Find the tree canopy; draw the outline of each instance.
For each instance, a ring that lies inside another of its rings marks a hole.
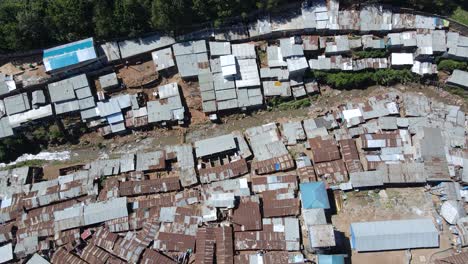
[[[52,0],[1,0],[0,5],[0,52],[4,53],[45,47],[69,42],[92,36],[99,40],[131,37],[154,31],[181,31],[191,28],[195,25],[207,22],[212,22],[216,25],[221,24],[226,18],[236,16],[244,16],[250,12],[257,10],[269,10],[288,1],[282,0],[234,0],[230,1],[222,0]]]

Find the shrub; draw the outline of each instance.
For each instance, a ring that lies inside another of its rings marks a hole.
[[[437,65],[438,70],[440,71],[444,71],[451,72],[456,69],[462,70],[466,70],[468,69],[468,65],[467,62],[455,61],[456,60],[444,59],[446,60],[441,60]]]

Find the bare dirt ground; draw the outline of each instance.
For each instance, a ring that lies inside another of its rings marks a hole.
[[[117,70],[117,75],[123,82],[128,88],[139,88],[144,85],[156,81],[158,78],[158,74],[155,68],[153,61],[150,60],[140,64],[125,66]]]
[[[398,85],[392,88],[388,87],[374,86],[360,90],[344,90],[324,89],[322,94],[312,101],[312,105],[308,108],[288,110],[261,110],[246,114],[241,113],[223,117],[221,124],[212,124],[201,111],[201,102],[200,93],[196,82],[183,82],[177,74],[167,79],[163,77],[159,84],[164,84],[175,81],[179,83],[190,114],[190,122],[188,127],[158,128],[153,128],[146,131],[134,131],[122,136],[115,136],[109,139],[104,139],[96,132],[89,133],[82,136],[79,144],[54,147],[48,151],[55,151],[72,150],[72,160],[84,162],[98,158],[111,156],[121,152],[132,152],[150,150],[166,145],[185,143],[189,143],[206,138],[226,134],[236,130],[242,131],[250,127],[271,122],[284,122],[315,117],[348,102],[365,102],[368,97],[384,94],[391,91],[417,93],[423,94],[435,100],[450,104],[460,105],[467,110],[467,106],[462,98],[430,86],[408,86]],[[143,92],[152,93],[153,89],[142,89]],[[141,89],[126,89],[133,92]]]
[[[355,222],[370,221],[391,220],[430,217],[435,213],[434,205],[438,200],[430,194],[422,187],[414,188],[388,188],[379,192],[375,191],[371,191],[349,192],[345,194],[345,198],[341,211],[332,217],[332,222],[336,229],[344,233],[349,238],[350,223]],[[352,263],[402,264],[406,263],[406,254],[405,250],[396,250],[398,251],[360,253],[352,252],[351,257]],[[444,254],[434,254],[451,247],[450,243],[452,238],[446,226],[440,234],[440,247],[433,249],[417,249],[411,250],[412,258],[410,263],[417,264],[429,264],[432,256],[432,261],[436,258],[444,256]]]

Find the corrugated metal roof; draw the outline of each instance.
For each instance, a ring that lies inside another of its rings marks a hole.
[[[55,70],[97,58],[94,46],[93,38],[86,39],[67,44],[44,50],[43,59],[46,71],[50,71]]]
[[[31,109],[30,103],[26,92],[21,94],[13,95],[14,96],[7,97],[3,100],[4,102],[6,113],[9,115],[11,115],[23,112],[28,110]]]
[[[113,72],[99,77],[99,82],[101,86],[101,88],[105,90],[107,89],[116,88],[114,87],[118,86],[119,82],[117,78],[117,76],[115,72]]]
[[[171,47],[152,52],[152,58],[154,63],[156,67],[156,70],[159,71],[170,68],[176,65],[175,64],[175,63]]]
[[[422,218],[418,219],[400,220],[367,222],[351,223],[351,247],[357,251],[376,251],[402,249],[437,247],[439,246],[439,234],[433,223],[432,219],[426,218]]]
[[[455,69],[452,74],[448,79],[447,82],[453,84],[458,85],[464,87],[468,87],[468,72]]]
[[[128,216],[127,205],[127,197],[120,197],[122,198],[117,198],[98,203],[93,203],[88,205],[84,207],[84,211],[83,215],[84,219],[84,225],[89,225],[106,221],[114,219]]]
[[[231,151],[237,149],[236,143],[232,134],[228,134],[220,136],[216,137],[212,137],[207,139],[197,141],[194,143],[196,155],[198,157],[203,157],[215,154],[218,154],[227,151]]]
[[[210,50],[210,54],[213,58],[213,56],[218,56],[227,55],[231,54],[231,46],[230,42],[211,42],[210,40],[209,44]]]
[[[300,191],[301,195],[302,207],[306,209],[317,208],[329,209],[330,205],[325,185],[325,183],[321,181],[321,182],[300,183]]]
[[[122,59],[124,59],[157,49],[165,47],[172,45],[176,41],[172,37],[160,35],[161,34],[155,34],[147,37],[128,40],[118,42]]]

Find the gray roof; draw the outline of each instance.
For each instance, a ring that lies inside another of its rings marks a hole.
[[[164,36],[158,35],[160,34],[156,34],[147,37],[128,40],[118,42],[121,54],[123,59],[151,51],[152,50],[158,49],[172,45],[176,41],[172,37]]]
[[[55,113],[55,114],[59,115],[60,114],[72,112],[80,110],[78,100],[72,100],[74,101],[69,101],[61,103],[54,103]]]
[[[401,220],[386,221],[366,222],[352,223],[351,226],[352,247],[357,251],[376,251],[402,249],[438,247],[439,245],[439,234],[433,223],[432,219],[426,218],[419,219]]]
[[[36,253],[28,260],[29,261],[25,263],[28,264],[50,264],[50,262],[49,262],[42,257]]]
[[[13,259],[13,254],[12,243],[9,243],[5,245],[0,247],[0,263],[4,263],[9,261]]]
[[[120,113],[121,111],[121,109],[118,103],[118,101],[114,100],[110,100],[107,102],[98,102],[97,105],[98,111],[100,116],[103,117],[109,116],[113,114]]]
[[[468,72],[460,70],[454,70],[452,74],[448,79],[447,82],[453,84],[468,88]]]
[[[250,24],[248,29],[250,37],[254,37],[264,35],[271,33],[271,26],[270,19],[269,15],[264,17],[260,17],[255,21]]]
[[[26,93],[22,93],[5,98],[4,101],[5,109],[8,115],[11,115],[23,112],[28,110],[31,109],[31,108],[28,97]]]
[[[50,84],[48,86],[49,93],[51,98],[51,102],[55,103],[56,109],[56,113],[63,113],[77,110],[78,102],[74,103],[70,102],[67,104],[58,104],[65,102],[73,100],[77,98],[82,99],[92,96],[89,86],[89,84],[85,74],[82,74],[77,76],[73,77]],[[59,107],[59,109],[56,108]]]
[[[108,89],[114,88],[119,85],[119,80],[118,82],[117,76],[115,72],[113,72],[99,77],[99,82],[101,86],[101,88],[105,90]]]
[[[218,101],[220,101],[233,99],[237,98],[237,96],[236,89],[225,89],[227,90],[223,90],[217,91],[215,93],[217,102]]]
[[[267,49],[268,66],[271,67],[282,67],[287,65],[285,61],[283,60],[283,56],[281,52],[281,48],[276,46],[268,46]]]
[[[242,44],[232,44],[232,53],[236,58],[241,59],[256,59],[255,45],[253,44],[248,43],[244,43]]]
[[[302,122],[298,121],[296,122],[287,122],[282,124],[283,129],[283,133],[287,140],[287,144],[290,145],[296,145],[298,140],[305,140],[306,136],[301,123]]]
[[[0,119],[0,138],[3,138],[11,136],[14,134],[11,126],[10,125],[8,117],[4,117]]]
[[[350,183],[351,181],[353,187],[356,188],[366,187],[383,186],[384,182],[384,176],[382,172],[380,171],[364,171],[362,172],[354,172],[350,173]]]
[[[88,119],[91,119],[99,116],[97,112],[97,107],[95,107],[93,108],[88,109],[80,111],[81,119],[85,121]]]
[[[127,203],[127,197],[121,197],[113,199],[104,201],[105,202],[92,203],[84,207],[84,225],[90,225],[115,219],[128,216]]]
[[[240,59],[239,61],[238,59],[239,70],[239,74],[236,76],[235,81],[236,87],[239,88],[254,86],[260,86],[260,80],[257,63],[255,59]]]
[[[289,82],[270,81],[267,81],[263,82],[263,88],[265,97],[275,96],[290,97],[291,95],[291,91]]]
[[[159,165],[159,162],[161,158],[165,158],[164,155],[165,155],[163,151],[152,151],[154,152],[138,153],[135,155],[137,156],[136,163],[136,171],[146,171],[150,170],[150,167],[155,165]]]
[[[172,47],[174,51],[174,55],[177,56],[184,55],[201,53],[205,53],[207,52],[206,41],[204,40],[199,40],[195,41],[191,41],[179,43],[174,44]]]
[[[210,56],[218,56],[227,55],[231,54],[231,46],[230,42],[209,42],[210,52]]]
[[[288,38],[284,38],[279,40],[280,42],[281,55],[285,58],[293,57],[298,56],[304,56],[304,53],[302,45],[298,44],[295,43],[295,37],[292,37]]]
[[[93,97],[89,97],[82,99],[78,100],[78,102],[80,110],[84,110],[92,108],[94,108],[96,105],[95,101]]]
[[[202,73],[210,72],[208,56],[206,52],[203,53],[189,54],[180,55],[176,56],[177,65],[179,72],[182,77],[193,77],[198,75]]]
[[[222,110],[233,109],[238,108],[238,100],[236,99],[230,99],[232,100],[219,101],[217,102],[217,106],[218,110]]]
[[[221,153],[228,151],[234,150],[237,148],[236,143],[232,134],[229,134],[216,137],[212,137],[207,139],[196,141],[194,144],[197,159],[198,158],[208,156]]]
[[[297,57],[295,58],[289,58],[287,59],[287,63],[288,71],[292,74],[305,71],[309,66],[305,57]]]
[[[44,104],[46,103],[46,99],[43,91],[41,90],[37,90],[32,92],[32,105],[39,105]]]
[[[170,68],[174,66],[175,66],[174,58],[173,56],[172,49],[169,47],[164,49],[152,52],[152,58],[157,71],[158,71]]]
[[[100,46],[101,50],[103,51],[107,58],[107,59],[109,62],[117,60],[121,58],[120,56],[120,52],[119,47],[117,42],[106,42]]]

